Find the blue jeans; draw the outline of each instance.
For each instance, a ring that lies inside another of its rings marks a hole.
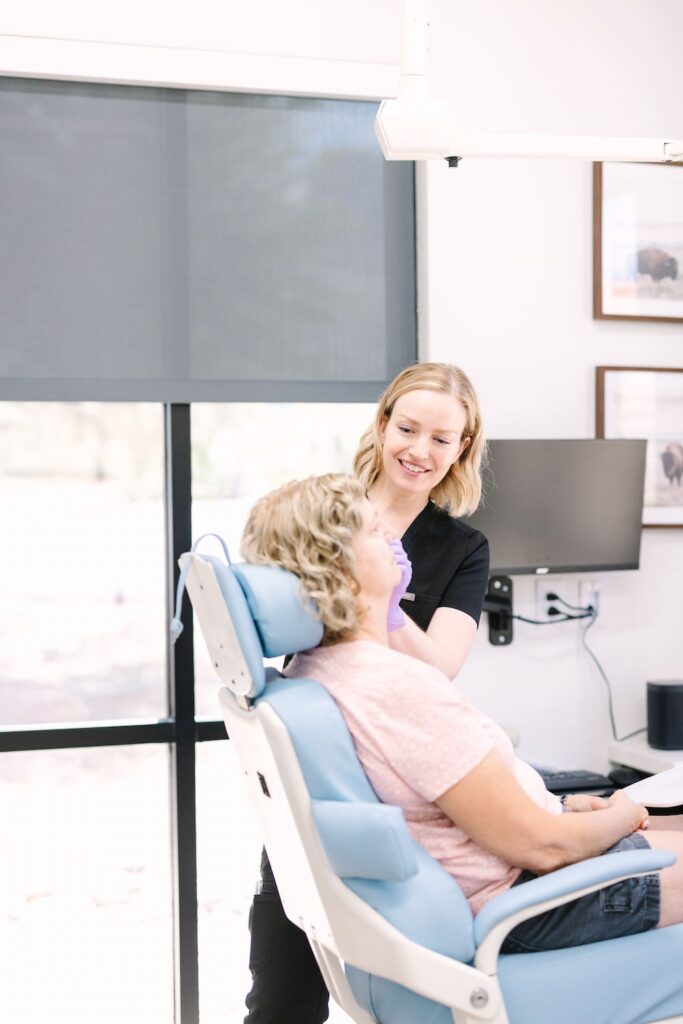
[[[660,881],[657,873],[624,880],[555,908],[519,924],[507,936],[501,948],[502,953],[536,952],[592,943],[646,931],[658,926],[660,914]],[[649,844],[642,833],[636,832],[609,848],[605,853],[625,852],[636,849],[649,848]],[[531,871],[523,871],[513,885],[518,885],[537,877]]]

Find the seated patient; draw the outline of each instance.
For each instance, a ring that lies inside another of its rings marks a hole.
[[[598,854],[651,846],[683,854],[682,818],[661,818],[668,831],[648,830],[647,810],[618,792],[608,799],[579,795],[567,797],[566,805],[547,791],[538,773],[515,755],[508,737],[494,722],[469,703],[439,670],[387,646],[387,608],[401,591],[400,574],[390,542],[391,538],[355,477],[330,475],[292,483],[260,500],[252,510],[242,540],[242,554],[249,562],[279,565],[297,575],[325,625],[322,646],[294,657],[285,674],[319,679],[340,708],[365,771],[380,800],[401,806],[411,833],[456,879],[475,913],[493,897],[522,881]],[[658,875],[623,881],[518,925],[506,940],[503,952],[539,950],[598,941],[683,921],[683,859]]]

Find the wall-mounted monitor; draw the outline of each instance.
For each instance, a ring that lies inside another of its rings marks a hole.
[[[484,495],[481,506],[468,521],[488,537],[491,549],[491,573],[512,575],[637,569],[639,565],[646,445],[646,440],[533,440],[490,440],[488,465],[484,472]]]

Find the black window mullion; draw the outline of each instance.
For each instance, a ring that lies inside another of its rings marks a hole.
[[[173,743],[175,738],[175,725],[171,719],[145,721],[135,720],[93,724],[88,722],[66,723],[58,725],[14,726],[0,730],[0,753],[11,752],[144,744]]]
[[[199,1024],[197,862],[195,761],[196,740],[192,611],[186,600],[182,616],[184,630],[176,644],[168,647],[169,710],[176,724],[176,743],[171,747],[172,827],[174,882],[175,1019],[177,1024]],[[192,540],[191,513],[191,463],[190,406],[186,404],[170,404],[165,406],[167,552],[168,610],[173,607],[179,574],[178,557],[190,549]]]
[[[198,719],[196,722],[196,738],[198,742],[221,740],[228,738],[225,724],[222,720],[216,719]]]

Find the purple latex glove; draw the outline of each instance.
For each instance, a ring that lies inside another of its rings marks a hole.
[[[390,546],[394,552],[396,563],[401,571],[401,579],[392,592],[388,610],[387,627],[389,632],[402,628],[405,622],[405,614],[398,604],[406,592],[412,576],[412,566],[399,539],[395,538],[390,541]]]

